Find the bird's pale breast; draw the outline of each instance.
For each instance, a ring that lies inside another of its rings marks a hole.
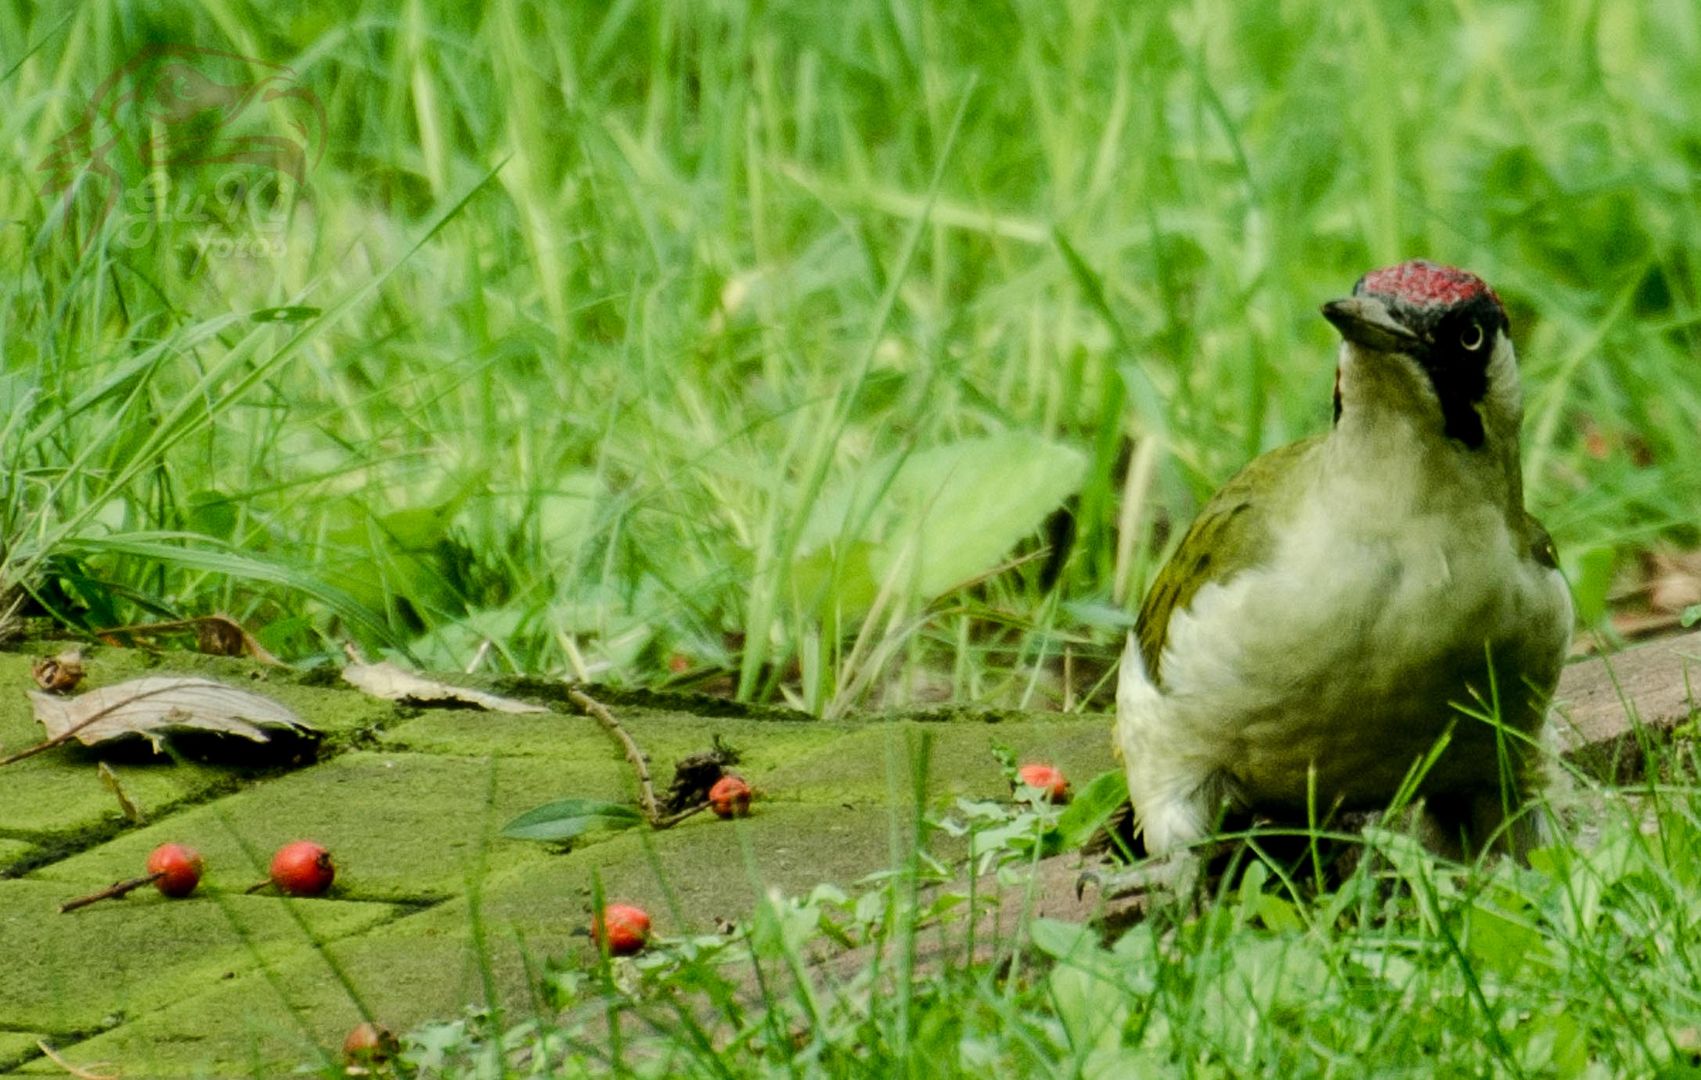
[[[1531,735],[1543,726],[1543,707],[1563,655],[1571,619],[1569,596],[1557,573],[1521,556],[1502,520],[1488,513],[1471,522],[1438,515],[1355,523],[1318,515],[1295,522],[1267,565],[1202,589],[1188,608],[1173,617],[1163,661],[1167,734],[1187,758],[1213,760],[1253,803],[1305,803],[1312,768],[1319,797],[1380,805],[1445,733],[1451,746],[1428,776],[1425,790],[1468,789],[1494,783],[1499,766],[1493,726],[1464,714],[1455,704],[1486,711],[1491,690],[1487,657],[1493,655],[1500,717],[1508,725]]]

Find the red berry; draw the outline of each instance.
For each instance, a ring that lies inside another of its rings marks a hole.
[[[1029,763],[1021,766],[1017,771],[1017,776],[1022,783],[1040,790],[1046,794],[1048,801],[1059,804],[1068,802],[1070,795],[1069,783],[1062,772],[1051,765],[1036,763]]]
[[[181,844],[167,843],[154,848],[146,862],[146,869],[158,891],[167,897],[178,898],[189,896],[197,887],[204,867],[202,858],[198,852]]]
[[[735,774],[728,774],[721,777],[710,789],[709,800],[711,808],[716,815],[724,819],[736,816],[748,816],[753,795],[751,789],[745,780]]]
[[[644,948],[650,936],[650,918],[643,909],[628,904],[608,904],[604,909],[601,917],[592,919],[592,938],[600,945],[603,940],[604,925],[606,924],[607,948],[612,955],[623,956],[635,954]]]
[[[399,1049],[398,1041],[395,1035],[382,1025],[367,1021],[361,1023],[349,1032],[343,1045],[344,1058],[350,1065],[370,1065],[381,1064],[394,1056]]]
[[[307,897],[321,896],[330,888],[335,876],[335,869],[330,853],[323,847],[311,841],[301,840],[286,844],[275,853],[270,869],[270,881],[286,894]]]

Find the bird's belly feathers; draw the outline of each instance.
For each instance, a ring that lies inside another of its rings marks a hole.
[[[1493,726],[1453,706],[1490,712],[1489,656],[1493,656],[1499,715],[1508,727],[1536,733],[1570,634],[1569,596],[1557,573],[1518,556],[1498,522],[1418,521],[1397,530],[1298,529],[1267,566],[1200,590],[1186,611],[1174,615],[1162,664],[1166,737],[1198,764],[1206,756],[1254,803],[1305,804],[1310,798],[1380,805],[1446,735],[1449,750],[1433,764],[1422,787],[1427,791],[1470,789],[1496,783],[1501,762]]]

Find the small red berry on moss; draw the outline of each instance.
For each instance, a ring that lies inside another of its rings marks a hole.
[[[1038,763],[1029,763],[1021,766],[1017,771],[1018,779],[1024,784],[1039,789],[1046,794],[1048,801],[1058,804],[1067,803],[1070,797],[1070,789],[1068,781],[1061,771],[1050,765]]]
[[[721,777],[710,789],[709,800],[711,808],[716,815],[724,819],[736,816],[748,816],[753,795],[752,791],[745,779],[733,774],[728,774]]]
[[[159,892],[168,897],[179,898],[188,896],[197,888],[204,868],[202,857],[195,850],[176,843],[165,843],[153,849],[146,862],[146,869]]]
[[[335,867],[330,854],[324,847],[311,841],[301,840],[284,845],[275,854],[270,869],[270,881],[284,893],[295,896],[314,897],[322,895],[330,888],[335,876]]]
[[[343,1051],[346,1062],[351,1065],[366,1066],[382,1064],[395,1055],[399,1049],[399,1043],[395,1035],[384,1026],[366,1020],[353,1028],[344,1040]]]
[[[606,925],[606,946],[612,955],[625,956],[634,954],[642,950],[649,940],[651,925],[649,915],[642,909],[628,904],[610,904],[605,906],[601,917],[593,919],[591,931],[593,940],[602,945],[604,938],[604,929]]]

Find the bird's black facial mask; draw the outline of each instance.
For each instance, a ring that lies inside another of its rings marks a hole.
[[[1417,336],[1416,347],[1406,351],[1420,363],[1439,400],[1445,435],[1473,451],[1484,446],[1485,434],[1479,408],[1488,388],[1488,368],[1499,335],[1510,327],[1499,298],[1478,278],[1466,272],[1418,260],[1367,274],[1356,283],[1352,295],[1382,300],[1393,319]]]
[[[1429,378],[1440,404],[1445,434],[1473,450],[1484,445],[1484,429],[1478,408],[1488,390],[1488,368],[1497,338],[1506,325],[1506,317],[1494,300],[1486,295],[1462,307],[1442,312],[1425,333],[1427,352],[1417,357]]]

